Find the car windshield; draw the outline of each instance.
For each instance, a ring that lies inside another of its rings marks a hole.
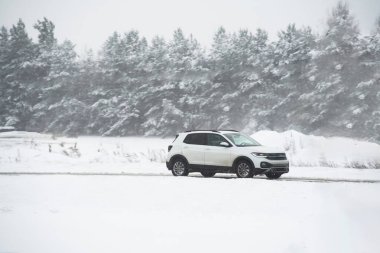
[[[229,134],[224,134],[230,141],[238,147],[255,146],[261,146],[261,144],[256,141],[252,138],[248,136],[244,135],[240,133],[227,133]]]

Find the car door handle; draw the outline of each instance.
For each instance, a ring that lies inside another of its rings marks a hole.
[[[212,150],[209,148],[205,148],[205,150]]]

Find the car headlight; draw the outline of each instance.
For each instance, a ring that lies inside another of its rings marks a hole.
[[[265,153],[255,152],[250,153],[255,156],[260,157],[266,158],[267,156],[267,154]]]

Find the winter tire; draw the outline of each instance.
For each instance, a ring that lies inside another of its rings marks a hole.
[[[236,173],[237,177],[242,178],[249,178],[253,177],[253,170],[251,165],[248,161],[244,160],[240,160],[236,165]]]
[[[187,164],[181,159],[178,159],[174,161],[172,166],[172,170],[171,170],[173,175],[176,176],[187,176],[189,173],[187,168]]]
[[[203,177],[213,177],[216,173],[212,171],[204,171],[200,172]]]
[[[282,174],[280,173],[273,172],[269,172],[265,174],[268,179],[276,179],[280,178]]]

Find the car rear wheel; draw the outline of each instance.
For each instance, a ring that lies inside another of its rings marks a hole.
[[[216,173],[212,171],[204,171],[200,172],[203,177],[213,177]]]
[[[236,173],[237,177],[242,178],[249,178],[253,177],[253,170],[251,165],[248,161],[244,160],[240,160],[236,165]]]
[[[265,174],[268,179],[276,179],[280,178],[282,174],[280,173],[273,172],[269,172]]]
[[[178,159],[174,161],[172,166],[172,170],[171,170],[173,175],[176,176],[187,176],[189,173],[187,168],[187,164],[182,160],[180,159]]]

